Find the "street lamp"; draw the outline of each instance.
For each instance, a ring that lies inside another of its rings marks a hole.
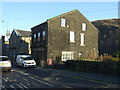
[[[7,23],[7,32],[8,30],[8,22],[6,21],[2,21],[2,23]]]
[[[2,21],[2,23],[6,23],[7,25],[7,34],[8,32],[8,22],[6,21]]]

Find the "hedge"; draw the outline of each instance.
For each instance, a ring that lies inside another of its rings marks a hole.
[[[119,71],[120,73],[120,60],[119,62],[111,61],[98,62],[96,61],[87,61],[73,60],[67,60],[64,64],[64,69],[73,70],[85,72],[92,72],[99,73],[110,74],[117,75],[118,73]],[[60,69],[60,64],[59,67]]]

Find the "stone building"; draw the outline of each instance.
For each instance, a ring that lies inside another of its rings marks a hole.
[[[97,28],[94,27],[94,25],[92,25],[90,21],[88,21],[78,10],[74,10],[69,12],[68,12],[52,18],[47,20],[47,21],[40,24],[31,28],[32,34],[32,42],[31,44],[32,54],[35,59],[37,63],[37,64],[41,64],[41,60],[46,65],[49,59],[52,58],[55,63],[57,63],[57,61],[76,60],[80,60],[78,59],[85,60],[94,60],[97,58],[98,52],[98,32]]]
[[[6,35],[1,36],[1,43],[2,51],[1,51],[3,56],[9,56],[9,41],[10,35],[10,31],[8,31],[7,30]]]
[[[31,47],[30,49],[31,41],[31,32],[30,31],[26,31],[22,30],[14,29],[12,32],[10,39],[10,47],[9,45],[10,51],[10,58],[13,60],[15,60],[17,54],[25,53],[26,54],[31,54]]]

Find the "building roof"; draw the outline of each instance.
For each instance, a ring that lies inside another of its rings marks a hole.
[[[61,14],[57,16],[53,17],[49,19],[46,19],[48,20],[40,24],[33,27],[31,28],[34,28],[45,23],[49,20],[51,20],[64,16],[75,12],[79,12],[80,13],[77,9],[70,11],[66,13]]]
[[[63,17],[70,14],[75,13],[79,13],[81,17],[82,16],[86,19],[87,19],[79,10],[75,9],[75,10],[70,11],[59,15],[51,18],[50,19],[46,19],[48,20],[40,24],[33,27],[34,28],[47,22],[50,20],[53,20],[58,18]],[[89,22],[93,27],[94,28],[98,31],[98,30],[88,19]]]
[[[69,14],[77,12],[81,14],[77,9],[70,11],[62,14],[49,19],[47,20],[52,20],[66,15],[70,15]]]
[[[15,31],[18,36],[26,37],[30,37],[31,35],[31,31],[28,31],[15,29],[14,31]]]

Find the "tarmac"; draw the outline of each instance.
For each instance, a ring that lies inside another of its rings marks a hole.
[[[93,81],[91,80],[98,82],[102,82],[106,83],[117,84],[120,88],[120,76],[110,75],[103,74],[97,73],[83,72],[72,71],[72,70],[58,69],[48,68],[36,67],[36,69],[37,69],[50,72],[58,73],[63,75],[66,76],[77,78],[86,80],[90,80]]]
[[[120,89],[120,76],[118,75],[112,75],[104,74],[96,73],[84,72],[80,72],[71,70],[61,69],[46,68],[38,66],[37,65],[36,69],[50,72],[58,73],[63,75],[66,76],[77,78],[82,79],[89,80],[93,81],[91,80],[98,82],[102,82],[106,83],[117,84],[119,87]]]

